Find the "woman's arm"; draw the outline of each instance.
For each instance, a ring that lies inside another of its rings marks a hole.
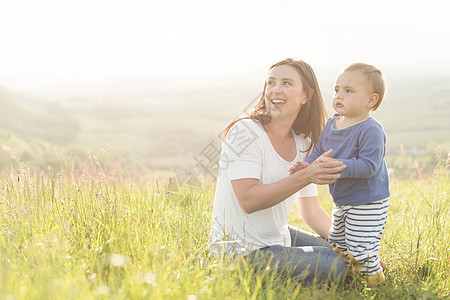
[[[306,224],[318,234],[327,240],[331,224],[331,220],[329,216],[321,207],[317,196],[313,196],[311,197],[296,197],[295,201],[297,208]]]
[[[269,184],[260,184],[258,179],[247,178],[243,179],[231,180],[232,187],[241,206],[246,213],[250,214],[257,211],[269,208],[281,202],[299,190],[311,183],[320,184],[330,184],[340,177],[340,172],[346,168],[341,162],[325,156],[325,154],[320,157],[327,160],[320,162],[315,162],[304,169],[297,172],[277,182]]]

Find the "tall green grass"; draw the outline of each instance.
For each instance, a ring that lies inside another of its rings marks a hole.
[[[323,286],[306,287],[291,280],[279,278],[268,268],[263,272],[257,273],[245,263],[210,256],[208,250],[208,238],[214,193],[214,183],[203,180],[201,188],[185,185],[173,189],[166,181],[156,179],[130,178],[121,172],[107,171],[100,165],[92,165],[76,172],[71,166],[39,173],[32,172],[27,165],[21,163],[18,169],[7,168],[0,173],[0,299],[192,299],[437,299],[450,297],[449,274],[450,254],[448,162],[438,162],[435,173],[410,179],[393,179],[391,183],[391,205],[388,224],[382,243],[381,257],[387,263],[386,282],[377,288],[363,285]],[[327,194],[326,187],[322,187],[320,200],[326,211],[331,212],[332,204]],[[307,229],[294,210],[291,214],[292,224]]]

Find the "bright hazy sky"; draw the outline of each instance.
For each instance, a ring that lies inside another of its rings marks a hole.
[[[354,61],[364,61],[382,68],[391,67],[400,70],[407,67],[413,72],[437,72],[450,74],[450,34],[449,1],[417,1],[381,0],[377,1],[345,0],[286,0],[280,1],[258,0],[219,0],[162,1],[142,0],[0,0],[0,86],[26,86],[26,80],[52,78],[53,84],[57,78],[72,80],[83,78],[134,77],[150,76],[173,77],[204,77],[219,74],[238,74],[245,71],[265,72],[270,64],[284,57],[292,57],[305,60],[315,68],[326,68],[330,66],[343,66]]]

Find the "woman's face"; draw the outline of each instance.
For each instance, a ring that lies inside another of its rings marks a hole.
[[[267,78],[265,96],[265,102],[267,110],[270,114],[273,120],[277,120],[282,119],[287,121],[292,119],[293,123],[303,105],[308,101],[308,95],[305,93],[300,75],[295,68],[289,65],[281,65],[273,68],[270,71]]]

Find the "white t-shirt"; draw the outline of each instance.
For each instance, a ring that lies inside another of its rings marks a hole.
[[[260,184],[267,184],[276,182],[289,176],[289,168],[293,166],[296,161],[303,161],[307,155],[306,151],[310,144],[310,140],[302,135],[294,134],[297,151],[297,156],[290,162],[283,159],[273,147],[265,131],[258,121],[249,119],[244,119],[237,122],[230,130],[223,144],[219,165],[219,171],[214,202],[212,225],[210,236],[211,249],[212,253],[241,253],[245,255],[254,250],[273,245],[291,246],[291,241],[288,226],[288,216],[293,206],[296,195],[306,197],[317,195],[317,188],[315,184],[310,184],[285,200],[275,206],[249,214],[244,211],[238,201],[231,185],[231,180],[247,178],[254,178],[259,179]]]

